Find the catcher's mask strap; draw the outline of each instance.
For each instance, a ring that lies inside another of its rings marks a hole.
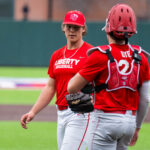
[[[107,49],[106,52],[108,59],[109,57],[110,62],[114,62],[114,59],[109,49]]]
[[[128,39],[129,38],[128,33],[129,32],[124,32],[124,37]]]
[[[142,59],[138,52],[139,51],[135,49],[132,56],[136,63],[139,63]]]

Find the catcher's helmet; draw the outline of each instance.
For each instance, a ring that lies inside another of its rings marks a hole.
[[[66,15],[65,16],[63,24],[71,24],[81,26],[85,26],[85,21],[86,23],[84,15],[83,16],[82,12],[75,10],[73,11],[68,11]]]
[[[132,35],[136,33],[136,17],[134,12],[132,8],[126,4],[118,4],[114,6],[113,6],[109,12],[108,16],[106,20],[105,32],[108,33],[113,32],[113,35],[118,38],[123,39],[124,39],[127,34],[127,36],[128,38],[132,36]]]

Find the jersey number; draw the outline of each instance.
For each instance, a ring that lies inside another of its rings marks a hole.
[[[119,67],[125,66],[119,71],[122,73],[126,73],[127,69],[128,71],[129,65],[128,61],[124,60],[120,60],[119,63]]]

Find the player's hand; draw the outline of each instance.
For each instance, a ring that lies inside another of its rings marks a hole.
[[[134,146],[136,143],[138,138],[139,132],[140,129],[138,127],[135,131],[134,135],[133,136],[129,145],[132,146]]]
[[[24,114],[21,118],[20,123],[21,121],[21,126],[25,129],[27,129],[27,124],[34,118],[35,114],[31,112]]]

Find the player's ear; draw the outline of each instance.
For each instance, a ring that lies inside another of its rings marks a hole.
[[[85,36],[87,33],[87,26],[85,26],[87,25],[83,26],[83,34],[81,35]]]
[[[62,31],[65,32],[65,24],[62,24],[61,27]]]
[[[86,27],[85,26],[81,27],[83,28],[83,32],[87,31],[86,30]]]

